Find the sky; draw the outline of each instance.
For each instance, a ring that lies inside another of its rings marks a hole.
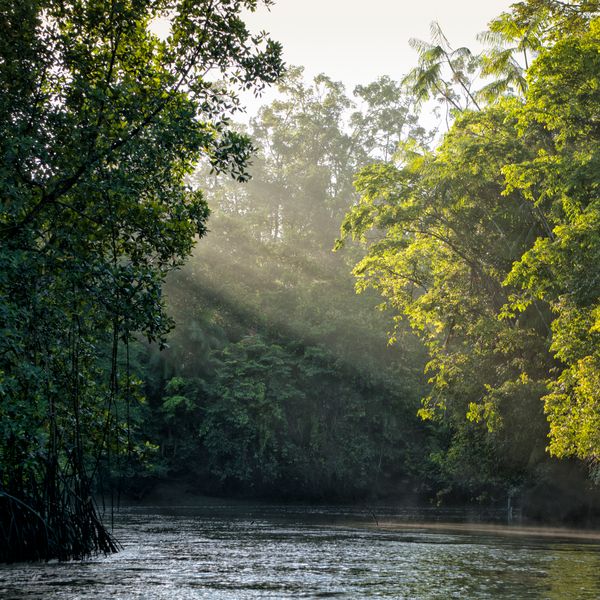
[[[276,0],[275,5],[268,10],[262,6],[254,13],[246,14],[244,19],[253,33],[266,29],[272,38],[282,43],[284,59],[287,64],[304,65],[308,78],[323,72],[335,80],[343,81],[350,91],[358,84],[369,83],[381,75],[387,75],[399,81],[416,63],[417,55],[409,46],[409,38],[430,39],[429,28],[432,21],[438,21],[453,47],[467,46],[475,50],[480,49],[475,38],[493,17],[508,9],[513,0]],[[256,110],[255,102],[245,98],[250,114]]]

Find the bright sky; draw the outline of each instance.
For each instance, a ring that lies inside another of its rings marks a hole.
[[[244,18],[252,31],[268,30],[272,38],[283,43],[285,63],[305,66],[307,76],[311,77],[321,72],[345,83],[349,91],[357,84],[369,83],[381,75],[387,75],[399,81],[416,63],[416,54],[407,43],[411,37],[429,40],[429,26],[432,21],[438,21],[453,47],[467,46],[475,50],[479,48],[474,36],[485,29],[491,19],[507,9],[514,0],[278,0],[269,11],[262,7]],[[254,103],[244,97],[250,113],[255,111]]]

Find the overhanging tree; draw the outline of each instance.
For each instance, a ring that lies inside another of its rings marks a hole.
[[[200,155],[207,156],[215,170],[227,172],[243,182],[252,145],[248,139],[230,130],[227,116],[240,107],[236,89],[260,89],[280,75],[280,46],[262,35],[252,36],[239,16],[243,9],[255,10],[257,0],[168,1],[164,0],[2,0],[0,7],[4,30],[0,46],[0,151],[2,155],[0,231],[0,324],[3,333],[0,343],[0,560],[83,556],[95,550],[110,551],[117,547],[98,519],[90,489],[102,460],[137,451],[131,437],[131,406],[136,394],[127,372],[127,342],[136,332],[160,341],[172,325],[162,308],[161,287],[165,273],[181,264],[204,231],[208,210],[201,193],[186,181]],[[160,18],[170,26],[169,36],[159,37],[151,31]]]

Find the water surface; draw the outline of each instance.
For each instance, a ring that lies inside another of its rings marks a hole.
[[[446,525],[436,514],[437,523],[421,523],[422,513],[378,514],[379,528],[368,509],[358,509],[270,506],[242,506],[225,503],[202,507],[163,507],[125,508],[115,515],[115,534],[125,547],[116,555],[66,563],[0,565],[0,599],[162,599],[341,598],[388,598],[405,599],[488,598],[600,599],[600,543],[594,539],[571,539],[568,533],[557,537],[554,532],[530,532],[526,536],[513,528],[506,530],[470,530],[455,523]]]

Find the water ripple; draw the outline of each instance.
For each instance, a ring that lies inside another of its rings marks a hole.
[[[128,508],[115,515],[115,533],[125,549],[116,555],[66,563],[0,565],[0,598],[8,600],[84,600],[101,598],[165,600],[285,598],[351,598],[446,599],[450,598],[595,599],[600,598],[600,545],[596,543],[545,537],[502,536],[493,531],[475,532],[433,529],[406,520],[400,529],[374,529],[359,510],[262,506],[241,508],[224,505],[201,508]]]

